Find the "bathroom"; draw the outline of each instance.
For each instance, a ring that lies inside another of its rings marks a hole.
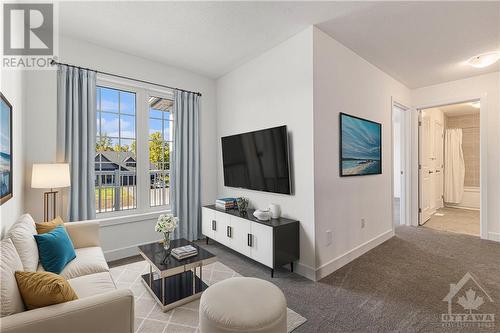
[[[427,227],[440,230],[478,236],[480,235],[480,101],[474,101],[422,110],[421,129],[421,146],[420,159],[422,167],[420,179],[421,185],[422,215],[421,224]]]

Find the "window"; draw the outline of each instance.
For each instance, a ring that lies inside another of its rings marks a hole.
[[[172,143],[171,130],[172,132],[172,110],[173,100],[151,96],[149,99],[149,161],[150,183],[151,187],[150,194],[150,206],[157,206],[169,204],[169,185],[170,155]]]
[[[96,115],[95,191],[96,199],[96,213],[109,213],[121,211],[134,210],[141,212],[160,208],[164,209],[170,203],[169,196],[170,156],[172,145],[172,132],[173,124],[171,92],[151,93],[146,88],[124,85],[98,80],[96,95],[97,104]]]
[[[136,101],[135,93],[102,87],[97,87],[96,97],[97,101],[96,124],[96,142],[95,173],[96,213],[134,209],[137,207],[136,168],[125,161],[136,158],[135,146],[136,140]]]

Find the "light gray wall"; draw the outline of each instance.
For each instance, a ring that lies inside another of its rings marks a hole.
[[[217,101],[218,105],[217,122],[217,148],[218,196],[243,196],[249,198],[251,207],[260,208],[267,208],[270,203],[280,204],[283,216],[300,220],[300,260],[298,270],[301,274],[314,278],[315,255],[314,250],[315,239],[314,234],[313,144],[312,121],[313,93],[312,28],[309,28],[222,77],[217,82]],[[223,183],[223,176],[220,138],[223,136],[272,127],[281,125],[287,125],[291,140],[290,147],[294,195],[283,195],[225,187]]]
[[[314,27],[314,180],[316,252],[317,278],[325,276],[389,238],[393,235],[392,216],[392,142],[392,98],[403,104],[410,105],[410,93],[409,89],[318,29]],[[356,177],[339,177],[339,116],[340,112],[362,117],[382,124],[382,174]],[[331,230],[333,242],[328,246],[326,239],[326,232]],[[361,219],[365,219],[366,226],[361,228]]]
[[[23,128],[24,107],[23,86],[24,76],[22,71],[18,70],[1,70],[0,90],[13,107],[12,116],[13,127],[12,132],[13,147],[12,151],[13,165],[13,197],[0,206],[0,236],[3,237],[8,229],[22,213],[24,208],[24,193],[23,189],[24,185],[24,153],[23,149],[24,141]]]
[[[216,116],[215,81],[188,71],[176,68],[85,42],[62,37],[59,42],[60,54],[59,61],[67,63],[122,75],[195,91],[203,93],[200,118],[201,122],[201,199],[203,204],[213,203],[216,196]],[[27,157],[26,162],[25,210],[33,214],[35,219],[39,220],[43,217],[42,196],[43,190],[34,190],[29,187],[31,179],[31,168],[33,163],[54,162],[56,151],[56,100],[57,92],[55,71],[35,71],[27,73],[26,88],[26,96],[27,100],[25,128],[26,138],[25,152]],[[154,240],[159,238],[153,229],[155,218],[144,219],[129,223],[129,229],[107,221],[103,222],[102,234],[104,250],[114,258],[133,253],[136,244]]]

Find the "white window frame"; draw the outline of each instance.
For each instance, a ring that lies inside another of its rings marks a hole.
[[[174,90],[159,87],[138,82],[109,76],[102,74],[98,74],[96,81],[97,86],[105,87],[132,92],[136,94],[136,179],[137,195],[136,202],[137,208],[134,209],[97,213],[95,218],[99,220],[117,217],[122,217],[152,213],[167,212],[171,210],[170,203],[166,205],[150,207],[149,180],[149,113],[148,98],[151,94],[152,96],[174,100]]]

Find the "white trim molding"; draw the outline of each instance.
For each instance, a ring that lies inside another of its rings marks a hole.
[[[488,233],[488,202],[487,198],[488,190],[488,173],[487,164],[488,160],[487,151],[488,144],[487,139],[487,128],[488,120],[487,115],[491,112],[484,112],[491,107],[488,101],[487,93],[480,94],[457,96],[453,98],[428,102],[414,107],[417,111],[430,108],[442,106],[462,103],[479,100],[481,106],[480,129],[480,239],[491,239]],[[412,176],[414,180],[412,183],[414,185],[411,190],[414,209],[412,213],[413,219],[419,220],[419,201],[418,193],[419,189],[418,178],[418,159],[413,162],[414,166],[413,170],[416,170]],[[418,156],[419,142],[418,131],[413,136],[413,154]],[[413,127],[418,129],[418,120],[414,120]]]
[[[488,235],[488,239],[492,241],[500,242],[500,232],[489,232]]]
[[[316,269],[315,279],[313,280],[317,281],[325,277],[347,264],[369,251],[383,243],[393,237],[395,234],[393,228],[375,237],[347,252],[333,259],[321,266]]]
[[[315,281],[316,281],[316,273],[315,269],[307,265],[300,262],[296,262],[294,272],[310,280]]]
[[[104,251],[104,255],[107,262],[111,261],[125,258],[137,255],[139,254],[138,246],[144,245],[147,244],[154,242],[161,241],[161,239],[152,239],[152,240],[135,244],[128,246],[110,250]]]

